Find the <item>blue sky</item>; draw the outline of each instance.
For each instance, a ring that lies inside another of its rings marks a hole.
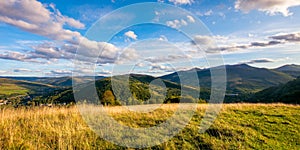
[[[87,1],[79,0],[74,1],[68,0],[61,1],[57,0],[12,0],[0,2],[0,61],[1,65],[0,76],[71,76],[73,71],[86,75],[92,74],[108,76],[112,74],[127,73],[143,73],[157,76],[180,70],[187,70],[195,67],[202,68],[211,67],[205,58],[209,55],[218,55],[224,58],[224,64],[234,64],[245,63],[258,67],[274,68],[287,64],[300,64],[299,56],[300,34],[300,1],[296,0],[279,1],[275,0],[154,0],[150,1],[132,0],[91,0]],[[165,11],[153,9],[153,14],[149,15],[143,11],[150,8],[139,8],[113,16],[108,15],[121,9],[125,6],[143,2],[156,2],[160,4],[168,4],[188,11]],[[135,19],[136,14],[165,24],[142,24],[120,28],[116,25],[129,22]],[[102,41],[107,34],[98,32],[97,28],[109,31],[115,28],[121,29],[108,41]],[[204,34],[192,34],[187,36],[183,31],[188,31],[192,33],[192,29],[198,30],[206,27],[210,35]],[[117,17],[104,25],[96,22],[103,16],[110,17]],[[204,47],[201,51],[195,47],[195,43]],[[83,65],[74,67],[74,61]],[[102,49],[101,55],[94,60]]]

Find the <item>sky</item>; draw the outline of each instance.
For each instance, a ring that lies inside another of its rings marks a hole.
[[[92,75],[107,76],[130,73],[139,73],[157,76],[181,70],[187,70],[193,68],[207,68],[222,64],[231,65],[245,63],[255,67],[274,68],[287,64],[300,64],[300,0],[294,0],[167,0],[154,0],[150,1],[134,0],[91,0],[87,1],[81,0],[5,0],[0,2],[0,76],[70,76],[75,72],[79,75]],[[218,59],[217,63],[212,63],[209,57]],[[147,23],[133,24],[148,19]]]

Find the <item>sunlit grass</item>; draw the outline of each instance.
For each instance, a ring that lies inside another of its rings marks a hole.
[[[277,104],[225,104],[220,114],[215,122],[204,134],[200,134],[198,130],[207,105],[199,105],[197,111],[187,127],[177,135],[167,142],[151,148],[166,149],[247,149],[300,149],[300,106],[293,105]],[[102,139],[95,134],[85,123],[76,107],[66,108],[48,108],[31,108],[30,109],[22,108],[15,109],[11,108],[4,108],[0,110],[0,149],[102,149],[128,149],[113,144]],[[122,124],[136,128],[141,127],[150,127],[161,123],[172,116],[177,107],[177,104],[167,104],[150,113],[139,113],[128,110],[122,107],[109,107],[105,108],[113,118]],[[187,103],[186,109],[190,109]],[[135,107],[143,107],[141,106],[132,106]]]
[[[4,83],[0,84],[0,95],[12,95],[16,94],[21,95],[26,95],[27,92],[30,92],[28,90],[15,84],[2,84]]]

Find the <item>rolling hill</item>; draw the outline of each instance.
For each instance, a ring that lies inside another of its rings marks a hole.
[[[290,75],[294,77],[299,77],[300,75],[300,65],[297,65],[293,64],[291,65],[285,65],[281,67],[274,69],[276,70]]]
[[[242,64],[238,65],[226,65],[227,79],[227,93],[241,94],[244,93],[254,93],[269,87],[274,86],[285,83],[294,79],[291,75],[278,71],[264,68],[257,68],[250,66],[246,64]],[[193,70],[188,71],[183,71],[179,73],[174,73],[160,77],[162,79],[178,83],[180,83],[180,78],[191,84],[192,86],[194,82],[190,77]],[[196,69],[197,74],[199,78],[199,83],[201,87],[209,88],[211,83],[211,76],[210,69]]]
[[[98,80],[94,83],[91,83],[87,85],[80,85],[84,88],[75,89],[77,95],[79,95],[80,102],[95,103],[95,97],[99,96],[100,102],[96,103],[101,103],[105,105],[127,105],[147,103],[153,104],[156,103],[175,103],[179,102],[182,89],[186,94],[181,98],[185,102],[198,102],[199,99],[200,98],[192,95],[199,95],[199,90],[192,87],[186,86],[181,87],[179,84],[164,80],[159,79],[151,76],[143,75],[130,75],[129,82],[129,89],[127,89],[126,79],[123,78],[126,76],[116,76],[112,78],[111,77]],[[74,103],[73,91],[70,87],[70,89],[58,91],[47,96],[48,101],[54,103],[68,103],[71,99]],[[208,89],[203,88],[200,93],[201,99],[209,99],[210,93]],[[97,95],[88,95],[85,93],[89,93],[89,90],[93,88],[96,85]],[[164,91],[164,85],[167,88]]]
[[[300,77],[296,79],[285,84],[284,84],[266,89],[255,94],[254,95],[249,101],[252,102],[262,102],[267,103],[265,102],[271,103],[278,102],[287,103],[300,104]]]
[[[25,96],[29,95],[32,96],[43,95],[46,93],[48,93],[61,88],[56,86],[40,83],[27,81],[15,80],[3,78],[0,78],[0,98],[7,98],[19,96]]]
[[[82,92],[85,97],[81,97],[82,100],[93,100],[98,96],[102,104],[115,105],[119,105],[124,103],[129,104],[154,103],[160,103],[162,100],[164,103],[179,102],[179,96],[182,90],[180,79],[185,80],[186,85],[182,86],[187,93],[184,97],[189,101],[193,101],[199,98],[192,97],[194,92],[200,90],[194,88],[195,82],[192,78],[194,72],[198,74],[199,83],[201,87],[200,98],[207,101],[210,99],[210,92],[211,76],[210,69],[201,69],[197,68],[185,71],[181,71],[160,77],[155,77],[147,75],[137,74],[130,74],[130,91],[126,90],[126,80],[121,76],[116,76],[112,78],[96,77],[96,81],[87,85],[80,85],[88,88],[75,92]],[[226,65],[227,79],[227,93],[224,102],[228,103],[237,102],[245,102],[252,101],[253,94],[268,88],[284,84],[295,79],[299,66],[295,65],[288,65],[275,69],[257,68],[244,64],[237,65]],[[45,103],[67,103],[74,102],[74,95],[72,87],[72,77],[61,77],[57,78],[51,77],[8,77],[0,79],[0,94],[3,97],[22,95],[42,96],[35,102],[42,101]],[[96,85],[97,93],[99,95],[87,95],[83,93],[89,93],[89,89]],[[75,78],[76,82],[83,82],[82,78]],[[163,90],[165,85],[167,88],[166,92]],[[269,100],[264,99],[260,102],[266,101],[268,102]],[[114,89],[111,81],[114,81]]]
[[[27,81],[41,83],[50,85],[55,86],[65,87],[72,86],[72,77],[2,77],[5,78],[14,80]],[[96,76],[95,78],[96,80],[104,78],[105,77],[100,76]]]

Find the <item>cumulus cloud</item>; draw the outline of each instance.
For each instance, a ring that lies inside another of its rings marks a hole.
[[[54,46],[52,43],[48,42],[45,43],[31,47],[35,50],[30,52],[31,55],[30,58],[36,58],[53,59],[59,59],[63,57],[63,53],[65,52],[61,51],[60,50],[59,48]]]
[[[288,34],[282,34],[269,37],[276,40],[282,40],[290,42],[300,42],[300,33],[290,33]]]
[[[153,63],[155,64],[151,64],[150,70],[147,72],[152,73],[157,73],[162,71],[163,72],[173,72],[173,71],[172,67],[161,64],[157,64]]]
[[[128,48],[122,51],[122,52],[118,54],[118,56],[115,61],[116,64],[121,64],[130,63],[132,61],[136,60],[140,57],[134,48]]]
[[[218,46],[218,44],[220,40],[222,41],[228,39],[228,38],[220,36],[212,36],[198,35],[194,37],[193,41],[190,42],[195,45],[203,46],[206,48],[206,52],[213,53],[223,51],[234,51],[244,49],[246,49],[258,47],[265,47],[277,45],[286,43],[284,42],[279,40],[263,41],[258,41],[252,42],[248,44],[242,44],[226,45]]]
[[[47,73],[46,74],[46,75],[51,76],[72,76],[72,71],[66,70],[53,70]]]
[[[100,58],[113,59],[115,58],[120,50],[119,48],[112,44],[105,42],[101,42],[91,41],[85,38],[83,38],[80,43],[79,47],[78,48],[77,54],[82,56],[95,58],[95,57],[99,56]]]
[[[69,30],[64,28],[65,23],[71,27],[78,28],[84,28],[84,26],[81,22],[63,15],[57,10],[53,4],[48,5],[43,5],[42,3],[35,0],[10,0],[8,1],[0,1],[0,21],[17,27],[23,30],[53,39],[58,40],[66,40],[70,41],[81,36],[79,32]],[[47,9],[47,7],[53,8],[53,12]]]
[[[200,16],[211,16],[214,12],[212,10],[208,10],[208,11],[202,13],[200,12],[195,13]]]
[[[211,36],[200,35],[196,35],[193,40],[192,42],[195,44],[204,45],[210,45],[214,44],[215,39]]]
[[[11,0],[7,1],[0,1],[0,21],[17,27],[23,30],[52,39],[64,41],[57,43],[51,42],[37,43],[26,47],[26,52],[3,51],[0,55],[0,59],[5,59],[27,62],[42,62],[41,59],[51,60],[54,59],[62,59],[73,60],[76,54],[81,61],[92,61],[96,56],[100,55],[99,60],[104,63],[113,62],[117,55],[120,49],[114,45],[106,42],[100,42],[92,41],[83,36],[78,32],[69,30],[64,28],[65,25],[75,28],[81,29],[85,27],[81,22],[69,17],[62,15],[60,11],[56,8],[54,4],[43,4],[35,0]],[[137,39],[137,36],[132,32],[128,32],[127,35],[133,39]]]
[[[195,23],[195,20],[192,16],[188,15],[187,18],[189,22],[194,23]]]
[[[183,26],[187,26],[188,24],[184,19],[178,20],[177,18],[176,20],[168,21],[166,23],[167,26],[174,28],[179,28]]]
[[[31,56],[25,53],[18,52],[12,51],[5,51],[2,53],[0,53],[0,59],[11,60],[26,62],[27,62],[41,63],[42,62],[38,60],[34,60],[29,57]]]
[[[293,14],[293,13],[289,11],[290,6],[291,7],[298,6],[300,5],[300,1],[298,0],[237,0],[235,3],[235,9],[240,10],[246,13],[247,13],[252,10],[258,10],[264,12],[265,12],[270,15],[274,15],[278,13],[280,13],[284,16],[289,16]]]
[[[158,40],[161,41],[168,41],[168,38],[166,36],[162,35],[161,35]]]
[[[37,45],[31,46],[31,49],[24,52],[5,51],[2,53],[0,53],[0,59],[13,60],[24,62],[47,63],[49,63],[49,61],[53,61],[58,59],[62,59],[72,61],[74,60],[76,55],[77,60],[89,63],[95,63],[102,64],[113,63],[116,61],[118,54],[121,50],[121,49],[112,44],[104,42],[95,42],[87,40],[80,45],[66,43],[62,45],[52,42],[46,42]],[[134,55],[133,51],[130,55]]]
[[[214,11],[210,10],[206,12],[205,11],[204,16],[209,16],[213,14],[213,12]]]
[[[249,44],[239,45],[230,46],[226,46],[211,48],[208,50],[209,52],[224,51],[234,51],[244,49],[255,48],[259,48],[260,46],[260,48],[272,46],[281,44],[285,44],[283,42],[277,41],[268,41],[266,42],[253,42]]]
[[[129,31],[124,34],[124,35],[129,38],[135,40],[137,40],[137,36],[138,37],[133,31]]]
[[[176,5],[188,5],[186,4],[192,5],[190,4],[194,3],[194,0],[169,0],[169,2],[174,3]],[[161,0],[159,0],[159,1],[160,1]]]
[[[55,3],[54,5],[53,3],[49,5],[50,9],[51,7],[55,13],[55,15],[54,16],[56,20],[62,24],[67,24],[72,27],[79,29],[84,29],[85,27],[85,25],[79,21],[69,17],[62,15],[61,12],[57,9],[56,8]]]

